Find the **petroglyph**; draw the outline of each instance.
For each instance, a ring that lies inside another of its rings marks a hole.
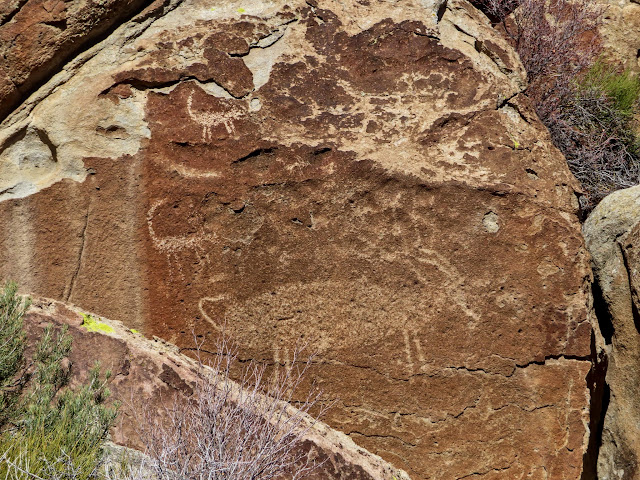
[[[404,329],[402,332],[405,346],[405,351],[407,367],[408,367],[410,371],[415,372],[415,365],[413,361],[411,347],[411,342],[409,337],[409,333]]]
[[[396,298],[393,292],[383,286],[370,283],[364,278],[347,288],[338,282],[324,281],[284,285],[274,290],[239,301],[225,294],[207,296],[200,299],[198,305],[201,316],[218,332],[224,331],[233,340],[248,346],[257,344],[268,335],[270,354],[265,360],[287,365],[296,344],[305,341],[318,355],[325,355],[336,349],[354,352],[361,351],[363,365],[368,362],[367,352],[369,348],[378,349],[398,338],[404,345],[402,353],[394,358],[387,367],[397,375],[406,376],[433,371],[435,367],[432,350],[424,347],[425,342],[438,342],[439,332],[433,331],[431,325],[422,322],[424,291],[417,289],[407,292],[400,298]],[[348,310],[349,314],[340,318],[332,317],[329,304]],[[367,310],[362,308],[363,298],[377,298],[376,302]],[[261,320],[255,324],[249,320],[258,316]]]
[[[426,356],[421,337],[420,332],[412,328],[416,331],[411,331],[407,329],[402,329],[402,334],[404,345],[404,351],[406,358],[406,362],[407,372],[413,374],[428,373],[434,370],[433,366]]]
[[[461,308],[465,314],[476,322],[480,321],[480,315],[472,309],[469,305],[465,291],[464,292],[465,282],[464,277],[452,263],[442,255],[434,250],[421,247],[420,251],[428,255],[425,257],[417,257],[416,260],[422,263],[431,264],[445,274],[446,280],[444,286],[446,288],[448,298]],[[471,323],[468,325],[471,329],[475,327],[475,323]]]
[[[161,236],[157,234],[154,225],[154,221],[157,215],[156,213],[158,209],[168,203],[169,199],[161,199],[155,201],[147,212],[147,224],[150,237],[154,247],[162,252],[167,256],[167,260],[169,267],[170,276],[169,281],[173,280],[173,273],[177,271],[181,278],[184,279],[183,269],[182,265],[185,260],[180,254],[183,250],[192,251],[197,258],[203,258],[208,262],[208,256],[206,251],[203,247],[204,242],[210,242],[216,238],[215,234],[206,231],[203,224],[197,226],[195,232],[184,235],[172,235]]]
[[[202,141],[206,143],[212,141],[212,129],[221,124],[225,125],[226,130],[229,135],[235,134],[235,130],[233,120],[241,118],[246,115],[244,112],[236,109],[232,109],[226,112],[207,112],[193,109],[193,91],[187,99],[187,110],[192,120],[202,126]]]
[[[155,247],[160,250],[167,253],[174,253],[183,250],[192,250],[200,248],[203,242],[212,240],[216,236],[206,233],[204,228],[200,227],[197,232],[191,234],[179,236],[168,236],[162,237],[157,235],[154,229],[153,224],[154,218],[156,214],[156,210],[167,203],[168,199],[161,199],[154,202],[147,213],[147,221],[149,233]]]
[[[224,333],[225,322],[224,317],[217,319],[213,319],[209,314],[205,308],[205,303],[216,303],[225,301],[227,297],[226,295],[219,295],[214,297],[204,297],[200,299],[198,303],[198,307],[199,311],[203,317],[214,329],[220,333]]]
[[[452,302],[460,308],[465,315],[472,320],[466,325],[473,330],[482,317],[470,305],[466,291],[467,287],[465,277],[450,261],[433,249],[423,247],[417,250],[424,255],[416,255],[416,252],[396,252],[397,259],[395,261],[406,258],[409,270],[423,282],[426,284],[430,283],[428,276],[423,273],[423,269],[416,267],[412,262],[419,262],[420,264],[433,266],[444,275],[439,286],[443,291],[441,296],[448,303]],[[363,252],[356,253],[363,258],[368,258],[374,252],[361,253]]]

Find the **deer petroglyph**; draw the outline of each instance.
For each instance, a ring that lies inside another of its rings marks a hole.
[[[203,127],[202,139],[205,143],[212,139],[212,129],[220,124],[224,124],[228,134],[235,134],[235,128],[233,122],[234,119],[238,119],[244,116],[245,112],[235,109],[224,112],[211,112],[196,110],[193,107],[193,93],[191,93],[187,100],[187,110],[192,120]]]

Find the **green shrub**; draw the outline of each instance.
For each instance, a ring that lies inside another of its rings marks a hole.
[[[590,211],[600,200],[613,191],[638,184],[640,180],[640,142],[636,117],[640,92],[640,80],[627,71],[618,71],[615,67],[598,60],[574,85],[573,94],[565,99],[555,113],[545,122],[550,131],[554,142],[564,154],[572,172],[580,182],[585,192],[582,206],[585,212]]]
[[[619,116],[631,120],[637,111],[638,104],[638,100],[640,96],[640,79],[628,70],[621,71],[620,70],[602,60],[598,60],[588,71],[579,83],[578,91],[592,89],[598,91],[603,92],[611,102],[612,107]]]
[[[8,281],[0,293],[0,429],[10,420],[11,415],[15,410],[15,406],[20,388],[20,379],[15,378],[23,361],[25,335],[22,329],[23,325],[22,320],[24,313],[31,302],[27,299],[23,299],[17,295],[17,284]]]
[[[11,399],[0,404],[0,418],[6,419],[0,430],[0,477],[18,480],[36,478],[80,480],[97,477],[102,458],[102,444],[117,414],[117,406],[109,407],[104,403],[109,395],[106,385],[109,373],[102,380],[97,365],[91,370],[88,383],[76,389],[67,388],[70,371],[70,364],[67,358],[71,350],[72,340],[65,327],[58,329],[47,326],[29,364],[24,361],[24,333],[22,329],[22,317],[28,305],[28,300],[22,300],[17,296],[15,284],[7,284],[0,298],[0,310],[2,317],[0,340],[13,331],[15,341],[0,344],[0,355],[7,378],[2,385],[2,396]]]

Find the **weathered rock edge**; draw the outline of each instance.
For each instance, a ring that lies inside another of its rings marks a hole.
[[[137,432],[136,419],[130,412],[154,412],[160,420],[167,414],[164,407],[170,406],[175,398],[184,401],[190,397],[200,367],[195,360],[180,353],[178,347],[158,339],[150,340],[126,327],[120,322],[93,315],[94,320],[100,322],[102,332],[88,331],[83,325],[83,311],[76,306],[42,298],[35,298],[24,319],[30,345],[34,344],[45,325],[68,326],[74,341],[70,358],[72,364],[72,385],[83,382],[92,366],[98,361],[103,370],[111,370],[112,376],[108,385],[111,392],[110,400],[124,403],[119,417],[111,431],[111,439],[117,444],[143,450]],[[319,462],[324,462],[316,472],[303,478],[307,479],[392,480],[410,480],[406,473],[394,467],[377,456],[358,446],[347,436],[306,415],[301,428],[308,429],[305,435],[303,449]],[[290,405],[286,411],[291,415],[297,411]]]
[[[117,27],[133,18],[135,23],[142,23],[152,17],[161,15],[170,2],[163,0],[108,0],[104,1],[82,0],[71,2],[50,2],[46,0],[7,0],[0,5],[0,122],[13,111],[43,84],[61,70],[63,65],[111,34]]]

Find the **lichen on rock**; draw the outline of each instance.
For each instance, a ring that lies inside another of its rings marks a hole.
[[[95,318],[90,314],[82,313],[83,320],[82,325],[88,332],[95,332],[99,333],[108,334],[114,333],[113,327]]]

